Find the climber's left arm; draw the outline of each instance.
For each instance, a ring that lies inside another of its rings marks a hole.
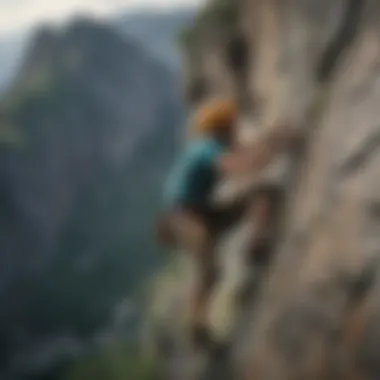
[[[218,161],[218,168],[221,173],[227,176],[245,175],[250,174],[250,175],[258,173],[262,170],[276,157],[287,148],[290,149],[297,137],[297,133],[295,129],[284,123],[277,123],[272,127],[264,132],[248,147],[239,147],[236,149],[221,156]]]

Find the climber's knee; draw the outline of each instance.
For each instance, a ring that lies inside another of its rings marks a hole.
[[[156,240],[158,244],[164,247],[172,247],[176,245],[178,240],[173,225],[172,215],[170,214],[160,215],[156,222],[155,229],[155,234]]]
[[[193,223],[190,227],[191,229],[189,232],[189,237],[191,241],[191,245],[198,251],[201,251],[207,247],[209,240],[209,233],[204,223],[203,223],[199,221]]]
[[[195,247],[200,244],[201,244],[204,239],[205,233],[205,226],[203,225],[202,220],[191,213],[183,211],[183,212],[179,213],[177,219],[176,217],[175,226],[178,231],[182,241],[187,245]]]
[[[162,216],[158,220],[156,226],[156,239],[162,246],[171,247],[175,246],[179,248],[184,248],[184,249],[194,253],[198,256],[202,257],[207,250],[207,246],[209,241],[209,234],[207,228],[200,218],[198,218],[189,213],[182,211],[175,211]]]

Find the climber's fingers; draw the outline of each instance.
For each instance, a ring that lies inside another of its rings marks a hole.
[[[217,171],[223,176],[229,177],[242,175],[246,175],[250,170],[252,166],[250,158],[243,150],[239,152],[233,152],[227,153],[221,156],[216,163],[217,167]]]

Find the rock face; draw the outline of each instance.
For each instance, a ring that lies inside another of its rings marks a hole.
[[[242,114],[244,125],[263,128],[278,118],[289,118],[304,136],[297,150],[291,154],[287,178],[283,185],[286,192],[285,209],[281,234],[277,238],[273,264],[262,279],[258,294],[249,301],[250,305],[238,327],[243,334],[235,335],[231,358],[236,368],[232,378],[248,380],[297,379],[374,379],[380,377],[378,323],[379,260],[380,232],[379,212],[380,132],[378,103],[380,99],[379,69],[380,55],[380,3],[375,0],[299,0],[271,1],[265,0],[228,2],[219,0],[213,3],[234,8],[237,14],[230,29],[242,36],[246,50],[245,70],[236,71],[228,62],[228,43],[215,44],[208,50],[203,47],[208,37],[198,38],[208,31],[198,26],[199,35],[193,39],[187,52],[196,64],[188,60],[185,69],[185,88],[190,103],[215,95],[230,95],[244,100]],[[228,249],[228,255],[239,257],[241,238],[237,238]],[[194,91],[194,81],[198,81],[195,87],[204,91]],[[234,34],[228,40],[223,37],[220,41],[232,41]],[[246,81],[238,82],[243,73]],[[214,39],[217,34],[209,30]]]

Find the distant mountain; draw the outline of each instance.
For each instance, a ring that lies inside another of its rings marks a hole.
[[[4,92],[6,88],[9,84],[14,74],[17,72],[18,66],[21,63],[22,55],[25,49],[27,43],[28,37],[27,33],[16,33],[18,34],[5,35],[0,37],[0,96]]]
[[[191,8],[187,9],[177,9],[164,12],[144,11],[133,13],[127,13],[119,17],[115,21],[116,27],[122,31],[127,36],[131,36],[135,38],[152,53],[152,55],[171,67],[175,68],[179,67],[180,52],[179,49],[179,36],[182,29],[190,23],[195,15],[195,10]]]
[[[31,373],[44,371],[58,360],[78,354],[100,340],[109,339],[114,322],[121,319],[126,326],[131,323],[127,313],[120,317],[120,310],[133,310],[134,306],[129,297],[144,276],[158,264],[160,258],[151,237],[153,217],[160,204],[160,188],[174,154],[183,114],[176,88],[176,81],[171,71],[145,51],[137,42],[123,38],[110,26],[79,18],[61,31],[44,29],[37,32],[27,50],[18,75],[0,105],[0,373],[0,379],[32,378]]]
[[[171,68],[177,68],[179,64],[178,36],[183,27],[190,23],[195,13],[195,9],[189,8],[187,9],[175,9],[164,12],[160,12],[155,10],[143,10],[132,13],[126,13],[112,21],[116,29],[121,31],[124,36],[134,38],[139,42],[156,58]],[[16,73],[30,36],[30,32],[14,33],[16,34],[5,35],[0,37],[0,97],[9,84],[12,78]]]

